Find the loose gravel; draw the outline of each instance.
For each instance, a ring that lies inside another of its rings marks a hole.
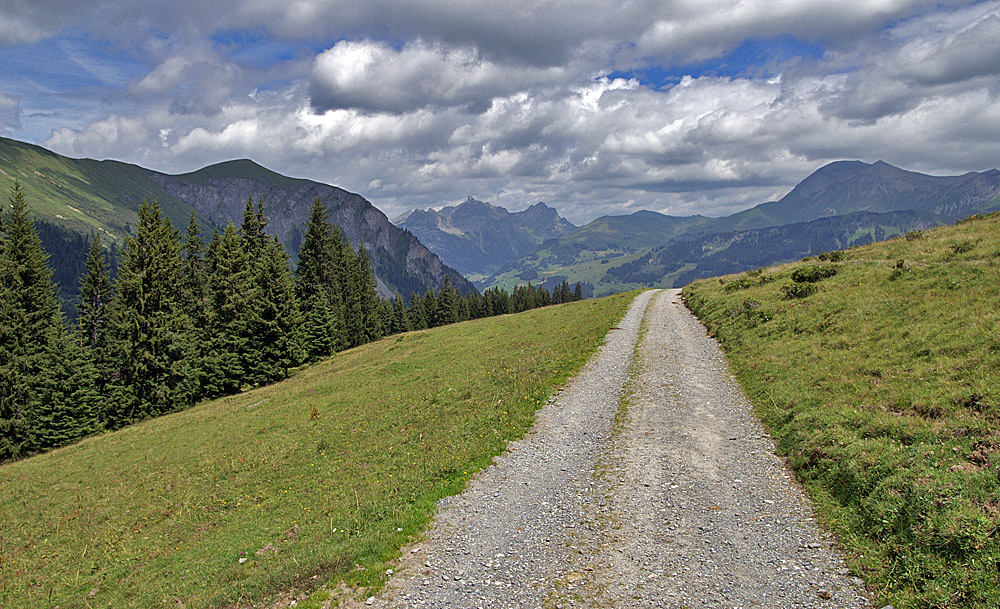
[[[850,577],[834,547],[815,524],[809,506],[751,412],[718,347],[673,291],[641,293],[589,364],[538,412],[533,430],[473,479],[463,494],[443,500],[425,538],[405,549],[395,574],[381,594],[363,601],[365,605],[388,608],[691,607],[870,607],[860,580]],[[644,338],[636,349],[642,317],[646,319]]]

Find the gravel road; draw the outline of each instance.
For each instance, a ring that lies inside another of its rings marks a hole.
[[[817,529],[806,500],[785,469],[728,370],[720,350],[681,302],[678,290],[642,293],[587,367],[539,411],[531,434],[512,444],[458,496],[443,500],[425,538],[404,550],[398,569],[382,594],[364,603],[376,607],[520,608],[563,607],[819,607],[858,608],[871,606],[858,580],[850,576],[829,540]],[[641,344],[635,349],[643,316],[647,324]]]

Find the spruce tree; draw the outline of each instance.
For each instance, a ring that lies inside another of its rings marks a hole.
[[[391,328],[392,333],[395,334],[411,331],[412,327],[409,317],[401,296],[398,293],[393,300],[393,312]]]
[[[355,255],[348,239],[344,237],[340,241],[338,245],[341,274],[339,283],[342,287],[344,310],[344,326],[348,347],[355,347],[366,342],[365,327],[365,304],[363,280],[360,271],[359,255]]]
[[[27,414],[30,388],[24,380],[24,363],[21,351],[19,326],[24,322],[15,307],[13,289],[8,280],[11,274],[6,256],[0,251],[0,276],[3,280],[0,284],[0,462],[20,456],[26,447],[28,437]]]
[[[80,334],[74,337],[67,335],[52,345],[53,351],[48,359],[50,366],[41,371],[37,385],[39,389],[44,388],[45,398],[37,403],[33,410],[34,443],[36,448],[41,450],[62,446],[92,434],[102,428],[99,409],[100,397],[95,386],[95,367]]]
[[[210,308],[210,297],[208,285],[208,270],[207,249],[201,233],[201,229],[192,211],[181,249],[181,275],[179,288],[181,307],[190,320],[192,348],[191,365],[198,389],[199,398],[204,394],[203,387],[209,364],[207,359],[210,348],[210,336],[208,327]],[[212,237],[217,238],[217,231]]]
[[[312,361],[325,357],[346,346],[344,326],[344,308],[341,281],[342,272],[341,257],[341,239],[339,230],[329,223],[328,210],[318,197],[311,209],[299,255],[299,261],[295,274],[296,292],[306,326],[303,332],[307,360]]]
[[[211,271],[209,279],[210,307],[208,324],[209,334],[206,372],[205,377],[205,394],[209,397],[230,394],[240,391],[244,383],[248,368],[259,364],[252,352],[254,348],[251,344],[256,302],[253,293],[254,278],[247,254],[241,246],[241,238],[233,224],[229,222],[213,248],[210,263]]]
[[[127,237],[118,275],[109,331],[109,342],[116,359],[111,384],[113,399],[108,416],[108,424],[114,428],[142,419],[183,408],[191,404],[198,394],[196,370],[192,363],[193,345],[189,318],[182,307],[178,289],[181,263],[179,237],[156,203],[140,205],[136,237]]]
[[[80,343],[80,355],[92,380],[95,394],[106,404],[108,396],[107,390],[111,369],[111,355],[108,348],[108,327],[113,295],[113,288],[104,251],[99,238],[95,236],[91,241],[86,261],[85,271],[81,282],[78,300],[77,336],[74,340]],[[103,426],[103,411],[96,413]]]
[[[415,291],[411,291],[409,307],[407,311],[407,316],[413,330],[421,330],[429,327],[423,300]]]
[[[89,348],[102,353],[106,350],[107,340],[107,327],[110,303],[113,295],[110,273],[106,263],[106,258],[99,236],[91,239],[86,259],[84,275],[81,280],[78,298],[78,309],[77,326],[84,339],[84,344]]]
[[[256,278],[257,303],[253,339],[256,343],[260,354],[258,366],[247,371],[247,380],[253,384],[263,384],[286,378],[290,369],[299,364],[304,357],[301,330],[301,320],[298,302],[295,295],[294,282],[288,268],[288,255],[276,237],[266,243]]]
[[[93,431],[96,423],[94,416],[95,404],[90,377],[72,374],[81,355],[72,351],[67,330],[58,304],[57,291],[51,280],[52,274],[36,228],[28,215],[25,194],[16,181],[11,190],[9,210],[1,213],[0,228],[0,321],[3,327],[0,345],[0,459],[15,458],[29,452],[47,449],[73,440]],[[76,398],[69,392],[80,391]]]
[[[384,321],[385,313],[383,306],[383,301],[378,292],[376,279],[372,271],[369,254],[362,243],[358,249],[355,265],[355,285],[359,292],[358,294],[363,322],[363,329],[362,342],[369,342],[380,339],[384,335],[385,327]]]
[[[431,328],[439,325],[438,300],[433,291],[434,290],[428,290],[425,294],[422,300],[422,308],[426,321],[427,328]]]
[[[446,273],[444,284],[437,297],[437,307],[435,313],[435,326],[445,325],[459,321],[459,313],[458,292],[452,287],[451,283],[450,276]]]

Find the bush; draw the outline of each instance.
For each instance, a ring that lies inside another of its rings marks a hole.
[[[957,243],[951,245],[951,249],[953,254],[958,254],[970,252],[975,248],[975,244],[969,240]]]
[[[817,258],[822,261],[838,262],[843,259],[843,251],[832,251],[830,252],[824,252],[818,255]]]
[[[733,281],[725,284],[724,285],[724,291],[728,293],[752,287],[755,284],[747,277],[741,277]]]
[[[796,269],[792,274],[792,281],[799,283],[815,283],[823,279],[836,275],[837,271],[836,267],[828,265],[817,265]]]
[[[922,231],[918,230],[913,230],[915,231],[910,231],[905,234],[905,241],[911,241],[919,239],[923,237]]]
[[[788,300],[804,298],[816,292],[818,288],[814,283],[805,283],[793,282],[793,283],[780,286],[779,289],[781,291],[783,299]]]
[[[727,317],[731,322],[738,323],[748,328],[754,328],[773,319],[772,313],[760,309],[760,303],[751,299],[745,299],[742,303],[727,310]]]
[[[899,278],[906,271],[904,259],[899,259],[894,264],[892,272],[890,273],[889,280],[893,281]]]

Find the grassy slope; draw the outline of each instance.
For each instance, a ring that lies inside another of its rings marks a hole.
[[[723,344],[732,367],[779,446],[819,504],[821,515],[839,535],[853,563],[879,597],[879,606],[890,602],[897,607],[1000,607],[1000,481],[1000,287],[1000,216],[995,215],[844,252],[835,276],[816,283],[819,291],[802,299],[782,300],[779,289],[796,269],[818,264],[816,260],[771,268],[760,273],[700,281],[684,289],[686,301]]]
[[[182,227],[187,225],[192,208],[170,195],[149,178],[149,171],[135,165],[112,161],[100,161],[63,157],[39,147],[0,137],[0,200],[5,202],[11,186],[16,179],[22,184],[31,210],[36,218],[75,230],[84,234],[99,232],[107,238],[121,240],[126,233],[126,225],[135,225],[139,205],[143,199],[158,201],[175,226]],[[207,221],[198,214],[199,221],[207,225]]]
[[[579,368],[623,314],[634,293],[601,300],[590,300],[397,336],[342,353],[279,384],[209,403],[0,468],[0,607],[210,607],[254,603],[295,582],[345,578],[377,586],[386,561],[426,524],[437,499],[460,490],[471,475],[529,427],[535,411],[554,387]]]

